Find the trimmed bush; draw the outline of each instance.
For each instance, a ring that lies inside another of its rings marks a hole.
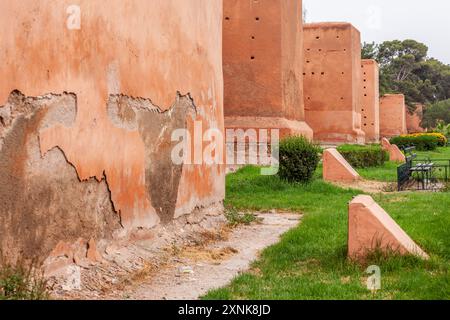
[[[382,149],[380,145],[369,145],[365,146],[359,145],[343,145],[337,148],[342,155],[349,163],[352,167],[359,168],[364,168],[382,166],[389,158],[388,153]]]
[[[280,159],[280,166],[278,174],[281,179],[291,182],[300,182],[305,183],[311,180],[318,166],[320,159],[321,148],[302,136],[292,136],[281,140],[279,149]]]
[[[410,146],[414,146],[419,151],[430,151],[434,150],[439,146],[447,146],[447,139],[444,135],[437,133],[417,133],[419,134],[400,135],[402,136],[395,137],[390,140],[391,144],[396,144],[400,149]]]

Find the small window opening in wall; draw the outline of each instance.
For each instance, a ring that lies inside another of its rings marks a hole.
[[[312,49],[308,48],[307,51],[310,51]]]
[[[307,100],[311,100],[311,97],[307,97]]]
[[[316,39],[319,40],[320,38],[320,36],[316,36]]]
[[[344,97],[341,97],[341,100],[344,100]]]
[[[255,38],[255,36],[251,36],[251,39],[254,40]]]
[[[366,122],[364,125],[365,126],[367,126]]]
[[[225,20],[230,20],[230,17],[225,17]]]
[[[346,74],[344,73],[346,72],[342,72],[342,75]]]
[[[323,51],[321,50],[323,49],[318,49],[319,52]]]
[[[308,60],[305,62],[310,63],[310,61]]]
[[[365,82],[367,82],[365,78],[364,81]]]
[[[341,37],[338,35],[335,37],[338,39]]]
[[[260,18],[258,17],[255,18],[256,21],[260,21]]]
[[[364,94],[365,97],[367,97],[367,94]]]
[[[304,76],[306,76],[306,73],[303,73]]]
[[[255,60],[255,56],[251,56],[251,60]]]
[[[366,111],[364,110],[366,109],[362,109],[362,112]]]
[[[364,85],[364,89],[367,89],[366,85],[365,87]]]
[[[325,72],[321,72],[321,75],[325,75]]]

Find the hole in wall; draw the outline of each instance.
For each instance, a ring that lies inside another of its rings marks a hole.
[[[255,18],[256,21],[260,21],[260,18],[258,17]]]
[[[320,36],[316,36],[316,39],[319,40],[320,38]]]
[[[225,20],[230,20],[230,17],[225,17]]]
[[[255,60],[255,56],[251,56],[251,58],[250,56],[251,60]]]

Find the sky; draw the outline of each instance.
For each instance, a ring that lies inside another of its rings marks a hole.
[[[382,42],[388,40],[396,40],[413,39],[426,44],[429,48],[429,56],[437,58],[446,64],[450,64],[450,0],[444,0],[328,0],[303,0],[303,5],[306,12],[306,22],[339,22],[343,21],[350,22],[361,31],[362,42]]]

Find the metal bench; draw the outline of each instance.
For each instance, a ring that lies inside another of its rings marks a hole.
[[[417,181],[417,189],[425,190],[429,190],[433,185],[435,180],[433,177],[433,172],[435,167],[434,163],[429,160],[414,164],[414,160],[417,158],[417,154],[413,152],[417,149],[413,146],[407,146],[402,149],[406,156],[406,163],[402,165],[397,168],[398,186],[398,190],[400,191],[410,186]]]

